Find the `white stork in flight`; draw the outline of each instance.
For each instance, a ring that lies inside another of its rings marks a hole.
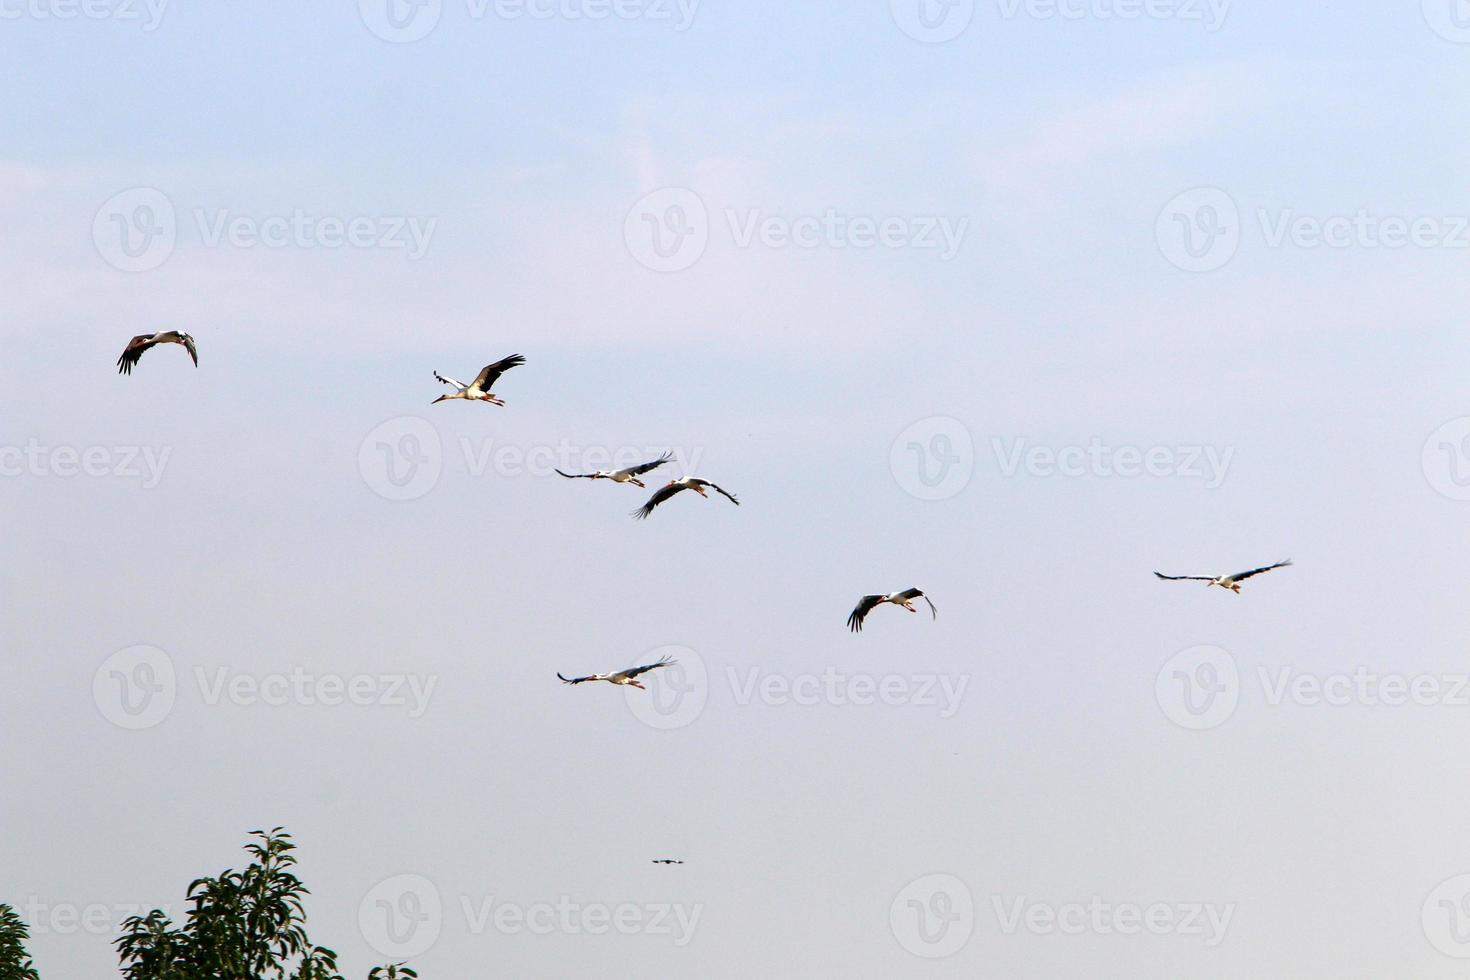
[[[923,598],[931,610],[931,618],[937,618],[937,610],[931,600],[919,588],[912,588],[905,591],[884,595],[871,595],[863,596],[848,618],[847,623],[852,632],[861,632],[864,621],[869,612],[881,604],[890,603],[901,606],[911,612],[917,612],[913,599]]]
[[[645,484],[636,478],[672,460],[672,453],[666,452],[663,456],[653,461],[618,470],[599,470],[589,474],[572,474],[556,469],[555,472],[568,479],[584,478],[594,480],[605,479],[620,483],[631,484],[640,488],[646,488]]]
[[[198,363],[197,348],[194,339],[187,333],[176,331],[164,331],[146,335],[137,335],[130,340],[117,362],[119,373],[129,374],[144,352],[159,344],[174,343],[184,345],[197,369]]]
[[[574,685],[592,681],[606,681],[616,685],[624,685],[646,690],[643,684],[635,679],[643,673],[678,662],[666,655],[655,663],[634,667],[611,673],[590,675],[570,679],[557,672],[558,678],[568,685]]]
[[[1253,576],[1276,569],[1292,565],[1292,561],[1288,559],[1266,566],[1235,574],[1212,577],[1206,576],[1172,576],[1154,572],[1159,579],[1173,581],[1184,580],[1203,581],[1207,582],[1207,588],[1211,586],[1220,586],[1237,594],[1241,591],[1239,583],[1244,580]]]
[[[683,860],[671,859],[664,858],[666,859],[653,859],[651,863],[665,865],[681,865],[685,863]]]
[[[435,399],[431,404],[446,400],[461,399],[486,402],[500,406],[505,405],[505,401],[492,393],[491,389],[498,378],[507,370],[525,363],[525,358],[517,354],[485,366],[472,383],[468,385],[454,379],[442,376],[436,370],[433,375],[437,380],[458,390]]]
[[[695,477],[686,476],[677,480],[673,480],[655,492],[643,506],[631,515],[637,519],[646,519],[658,505],[685,490],[693,490],[708,500],[705,488],[711,488],[738,506],[740,501],[733,495],[712,482]]]

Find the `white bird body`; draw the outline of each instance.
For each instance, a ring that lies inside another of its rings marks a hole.
[[[481,401],[504,407],[505,401],[492,393],[490,390],[503,372],[526,362],[522,355],[513,355],[485,366],[473,382],[467,384],[434,372],[435,379],[457,389],[453,393],[442,395],[434,400],[433,404],[441,401],[459,399],[473,401]]]
[[[672,457],[672,453],[667,453],[653,461],[617,470],[600,470],[587,474],[572,474],[556,469],[557,474],[569,479],[583,478],[593,480],[605,479],[622,484],[629,484],[642,488],[646,486],[638,477],[668,462]]]

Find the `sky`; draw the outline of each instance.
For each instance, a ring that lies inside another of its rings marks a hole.
[[[313,940],[338,950],[347,976],[398,960],[431,977],[1452,977],[1470,957],[1466,520],[1470,517],[1470,389],[1466,389],[1470,11],[1448,0],[1280,4],[1251,0],[758,0],[397,0],[209,5],[166,0],[0,0],[0,336],[0,498],[3,508],[0,895],[26,918],[44,978],[114,978],[119,920],[157,906],[180,917],[189,881],[242,864],[250,830],[281,825],[296,836]],[[512,352],[527,358],[495,386],[507,406],[445,402],[433,371],[464,379]],[[641,523],[628,516],[661,481],[690,472],[717,482],[741,501],[678,495]],[[856,636],[843,625],[858,597],[916,586],[939,611],[877,608]],[[162,345],[122,377],[112,365],[132,335],[186,329],[200,356]],[[648,460],[668,450],[648,489],[556,476]],[[1222,574],[1290,558],[1236,594],[1150,574]],[[646,692],[556,680],[655,661]]]

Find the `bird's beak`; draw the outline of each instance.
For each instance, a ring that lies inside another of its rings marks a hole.
[[[441,395],[429,404],[432,405],[444,400],[446,396]]]

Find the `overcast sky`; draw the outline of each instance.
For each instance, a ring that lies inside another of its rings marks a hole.
[[[659,0],[387,0],[232,5],[133,0],[0,0],[0,325],[0,491],[4,504],[0,895],[31,923],[35,960],[47,980],[116,976],[116,922],[138,909],[183,910],[188,881],[241,863],[249,830],[284,824],[298,839],[313,939],[338,950],[348,976],[403,958],[430,977],[1453,977],[1470,957],[1470,698],[1465,581],[1470,502],[1468,18],[1452,2],[1289,4],[1241,0],[830,0],[795,4]],[[528,359],[496,386],[507,407],[445,402],[432,370],[465,379],[512,352]],[[882,606],[856,637],[843,624],[859,596],[916,586],[932,596],[939,617]],[[640,524],[628,516],[665,477],[712,478],[742,502],[681,494]],[[555,476],[647,459],[674,450],[647,490]],[[126,378],[112,365],[130,336],[187,329],[201,352],[154,348]],[[668,652],[680,663],[645,676],[648,692],[555,679],[647,663]],[[1231,572],[1296,559],[1232,593],[1150,575]]]

